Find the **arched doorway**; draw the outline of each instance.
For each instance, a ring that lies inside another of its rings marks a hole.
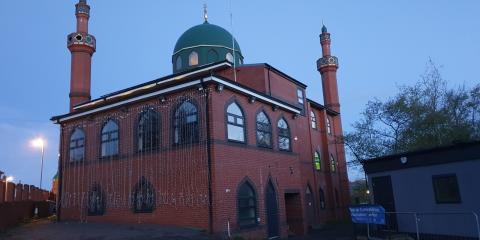
[[[306,210],[307,220],[307,224],[309,228],[313,228],[312,227],[314,223],[314,205],[315,207],[313,195],[311,190],[310,186],[307,185],[306,191],[305,194]]]
[[[266,191],[266,211],[268,232],[268,236],[269,238],[279,236],[279,228],[278,207],[277,194],[274,187],[272,182],[270,180],[269,182]]]

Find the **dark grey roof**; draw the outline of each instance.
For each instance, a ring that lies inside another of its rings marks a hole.
[[[396,170],[408,168],[421,167],[433,165],[453,163],[456,162],[476,160],[480,160],[480,141],[474,141],[470,142],[458,143],[452,145],[433,148],[408,152],[380,157],[361,161],[367,174],[379,172]],[[403,163],[399,160],[403,157],[406,157],[406,163]]]

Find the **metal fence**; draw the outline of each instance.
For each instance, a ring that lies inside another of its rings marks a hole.
[[[472,239],[480,240],[480,233],[479,218],[477,214],[473,212],[385,212],[385,225],[367,224],[366,235],[369,239],[385,239],[408,240],[412,239],[419,240],[468,240]]]

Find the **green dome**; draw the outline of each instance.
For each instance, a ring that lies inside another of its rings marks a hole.
[[[174,73],[179,72],[210,63],[226,60],[233,62],[232,35],[228,31],[221,27],[207,22],[207,20],[202,24],[192,27],[183,33],[177,41],[172,55],[173,71]],[[235,62],[237,65],[243,63],[243,57],[239,45],[235,39]],[[190,57],[192,53],[197,55],[197,62],[193,61],[194,65],[190,63]]]

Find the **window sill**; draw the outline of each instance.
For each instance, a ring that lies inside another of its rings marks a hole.
[[[114,154],[116,155],[104,156],[99,157],[100,162],[101,161],[106,160],[115,160],[119,159],[119,154]]]
[[[229,139],[226,140],[230,143],[241,144],[245,145],[247,143],[245,141],[241,141]]]
[[[273,149],[273,147],[272,146],[260,145],[257,144],[257,147],[262,148],[269,149]]]

